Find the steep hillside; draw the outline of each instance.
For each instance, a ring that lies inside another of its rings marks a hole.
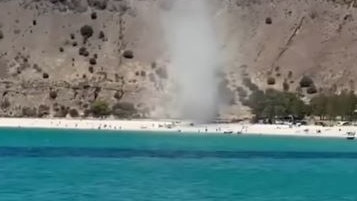
[[[104,100],[112,104],[121,103],[117,108],[119,116],[127,116],[125,112],[137,110],[136,116],[167,117],[172,116],[167,107],[172,102],[174,91],[169,79],[174,76],[169,73],[170,61],[162,25],[162,13],[171,10],[173,1],[166,0],[3,0],[0,3],[0,83],[1,107],[0,116],[64,116],[72,109],[85,114],[94,100]],[[226,74],[228,86],[221,85],[225,95],[231,100],[221,109],[222,117],[244,116],[249,114],[249,110],[241,105],[238,98],[239,91],[247,90],[242,81],[249,79],[261,88],[273,87],[280,90],[301,91],[298,86],[302,76],[310,76],[318,90],[329,90],[354,89],[356,85],[354,78],[357,74],[356,62],[357,38],[356,10],[357,5],[356,1],[305,0],[207,0],[212,20],[215,26],[224,62],[221,68]]]

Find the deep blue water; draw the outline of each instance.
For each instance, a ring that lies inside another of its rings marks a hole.
[[[39,201],[56,200],[159,200],[245,200],[254,201],[287,200],[292,201],[329,200],[357,200],[357,193],[355,185],[357,178],[357,141],[349,141],[342,139],[303,138],[293,137],[240,136],[218,135],[207,136],[176,134],[154,133],[87,131],[24,129],[0,129],[0,200],[34,200]]]

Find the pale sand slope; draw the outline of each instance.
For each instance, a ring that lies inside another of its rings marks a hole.
[[[305,126],[296,127],[298,126],[278,125],[241,124],[217,124],[197,125],[191,126],[189,122],[170,120],[100,120],[62,119],[43,119],[21,118],[0,118],[0,127],[20,128],[44,128],[67,129],[79,129],[122,130],[135,131],[139,130],[144,131],[158,131],[173,132],[177,133],[181,132],[200,133],[202,134],[207,133],[215,133],[238,134],[238,133],[250,135],[279,135],[296,136],[337,137],[341,137],[345,138],[347,136],[347,132],[353,132],[357,131],[357,127],[348,126],[338,127]]]

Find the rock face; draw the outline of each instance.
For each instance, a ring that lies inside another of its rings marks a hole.
[[[69,111],[79,110],[79,114],[85,114],[95,100],[105,100],[112,106],[118,103],[133,103],[140,116],[169,117],[171,112],[165,108],[175,96],[169,81],[172,76],[167,70],[170,66],[170,60],[164,38],[161,13],[171,9],[173,1],[167,0],[27,0],[2,0],[0,4],[0,84],[1,116],[66,116]],[[222,117],[230,117],[249,114],[248,110],[239,104],[238,97],[246,87],[242,82],[248,78],[261,88],[275,88],[281,90],[300,91],[299,82],[303,76],[310,76],[319,90],[330,90],[355,89],[354,78],[357,74],[356,61],[357,43],[356,2],[352,0],[229,0],[209,0],[207,2],[217,34],[224,61],[222,68],[225,76],[222,96],[226,96],[229,100],[221,110]]]

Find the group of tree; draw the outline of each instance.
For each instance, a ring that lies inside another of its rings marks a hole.
[[[355,112],[357,104],[357,96],[351,91],[344,91],[338,94],[327,94],[321,93],[316,95],[308,102],[304,102],[298,94],[289,92],[283,92],[272,89],[268,89],[264,91],[260,90],[251,91],[253,92],[241,102],[251,108],[253,114],[255,115],[256,119],[272,119],[290,116],[292,115],[296,117],[303,118],[307,116],[318,116],[322,120],[336,120],[338,117],[342,120],[347,120],[349,121],[357,119]]]
[[[311,113],[310,107],[301,100],[298,95],[290,92],[283,92],[272,89],[267,89],[266,91],[258,90],[252,92],[248,97],[248,98],[243,101],[243,104],[251,108],[252,112],[256,117],[256,119],[274,119],[278,117],[283,117],[291,115],[302,118],[307,115],[310,115]]]
[[[131,118],[138,117],[138,112],[135,107],[134,104],[126,102],[122,102],[114,104],[112,107],[105,101],[101,100],[96,100],[98,101],[93,102],[88,112],[93,116],[96,117],[105,117],[111,115],[113,115],[119,118]]]
[[[355,114],[357,103],[357,97],[353,91],[343,91],[338,94],[320,94],[312,98],[310,102],[310,106],[312,111],[312,115],[319,116],[321,120],[336,120],[338,116],[342,120],[347,120],[349,121],[357,119],[357,115]]]

